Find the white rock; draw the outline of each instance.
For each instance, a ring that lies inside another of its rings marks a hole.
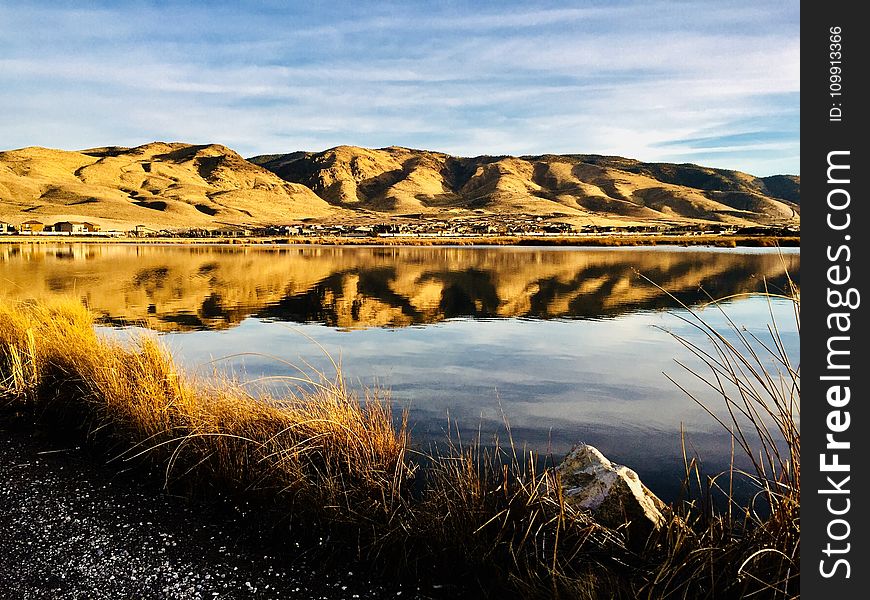
[[[666,520],[663,514],[667,506],[641,482],[637,474],[627,467],[610,462],[596,447],[585,444],[580,444],[574,447],[557,469],[561,482],[563,495],[568,503],[590,511],[597,520],[610,527],[628,526],[629,530],[644,536],[665,525]]]

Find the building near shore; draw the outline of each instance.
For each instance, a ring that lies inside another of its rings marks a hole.
[[[80,222],[72,222],[64,221],[55,223],[52,227],[52,231],[60,233],[79,234],[85,233],[84,224]]]
[[[45,229],[45,224],[37,220],[29,220],[22,223],[20,230],[23,233],[42,233]]]
[[[52,231],[59,233],[79,234],[96,233],[101,230],[100,226],[89,222],[74,222],[65,221],[56,223],[52,227]]]
[[[7,234],[14,233],[16,230],[12,224],[0,221],[0,234]]]

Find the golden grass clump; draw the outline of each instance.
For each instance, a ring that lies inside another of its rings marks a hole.
[[[153,337],[143,336],[128,345],[97,334],[88,311],[77,302],[57,302],[0,307],[0,372],[4,377],[0,391],[12,404],[31,408],[36,416],[80,427],[83,433],[113,451],[114,460],[147,462],[164,468],[167,480],[184,479],[247,492],[268,491],[289,498],[298,511],[316,507],[318,513],[332,510],[334,520],[373,519],[390,512],[402,479],[408,475],[404,458],[408,442],[403,423],[396,429],[389,406],[375,397],[361,401],[339,381],[312,382],[315,392],[279,399],[251,396],[241,385],[227,379],[209,385],[196,383],[178,372],[170,354]]]

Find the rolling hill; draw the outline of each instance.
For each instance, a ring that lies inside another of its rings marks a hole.
[[[624,158],[593,155],[483,156],[472,158],[456,157],[441,153],[392,147],[376,150],[341,145],[325,152],[258,156],[250,159],[289,181],[303,184],[335,206],[393,213],[440,213],[446,209],[479,210],[495,213],[522,213],[544,215],[559,213],[567,217],[594,215],[635,222],[654,221],[706,221],[741,224],[796,224],[799,219],[799,177],[782,176],[760,178],[739,172],[684,164],[646,163]]]
[[[491,214],[548,216],[575,223],[623,224],[711,222],[740,225],[799,225],[800,177],[782,175],[760,178],[745,173],[686,164],[646,163],[626,158],[591,155],[494,156],[458,157],[436,152],[395,147],[376,149],[342,146],[323,151],[257,156],[246,160],[226,146],[155,142],[134,148],[106,147],[74,152],[33,147],[0,153],[0,220],[14,224],[33,218],[47,222],[63,220],[96,222],[105,228],[128,229],[140,224],[154,229],[217,228],[228,225],[286,224],[309,218],[334,222],[417,214],[434,217]]]
[[[263,224],[288,221],[296,218],[330,215],[336,210],[305,186],[286,182],[267,170],[246,160],[230,149],[219,145],[196,146],[185,144],[153,143],[134,148],[99,148],[73,152],[40,148],[28,148],[0,153],[0,219],[14,224],[30,218],[50,222],[58,220],[85,220],[95,222],[106,228],[129,229],[141,224],[156,229],[172,228],[217,227],[224,223]]]

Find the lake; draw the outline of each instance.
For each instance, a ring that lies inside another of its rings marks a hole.
[[[487,444],[495,434],[505,441],[504,424],[509,423],[515,445],[560,457],[577,441],[592,443],[613,460],[634,467],[649,486],[667,500],[676,496],[682,468],[681,429],[710,472],[729,463],[729,435],[666,376],[665,372],[718,407],[715,397],[676,363],[693,359],[670,333],[701,343],[699,333],[682,320],[690,306],[718,327],[728,323],[718,307],[702,307],[712,298],[729,298],[720,304],[735,323],[764,339],[773,316],[789,355],[799,361],[799,339],[791,302],[759,295],[766,287],[776,293],[787,289],[787,274],[799,284],[800,258],[798,249],[455,247],[383,247],[84,244],[0,244],[0,297],[2,301],[70,295],[83,301],[115,335],[142,327],[157,331],[185,368],[208,376],[216,366],[250,379],[297,374],[288,363],[310,372],[315,368],[331,374],[330,354],[354,386],[386,388],[396,408],[408,408],[413,438],[422,445],[445,439],[449,419],[466,440],[479,434]]]

